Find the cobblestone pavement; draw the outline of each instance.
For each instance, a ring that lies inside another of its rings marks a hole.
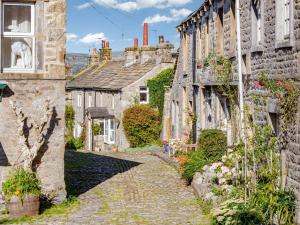
[[[56,225],[62,224],[73,225],[94,225],[99,224],[103,225],[118,224],[123,225],[128,224],[132,225],[137,224],[165,225],[178,224],[188,225],[189,224],[196,224],[201,225],[208,224],[205,217],[202,215],[201,210],[197,204],[191,188],[186,186],[176,171],[156,157],[148,153],[128,154],[123,153],[105,154],[95,154],[78,152],[74,153],[69,152],[66,156],[67,166],[67,184],[70,191],[79,196],[80,203],[80,207],[76,209],[66,217],[50,217],[46,221],[34,223],[41,225]]]

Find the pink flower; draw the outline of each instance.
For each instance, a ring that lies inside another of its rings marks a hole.
[[[262,86],[260,82],[259,81],[255,81],[255,86],[257,87],[261,87]]]
[[[283,86],[283,82],[282,81],[278,81],[277,84],[279,86]]]
[[[160,123],[160,121],[156,121],[156,124],[159,125]]]

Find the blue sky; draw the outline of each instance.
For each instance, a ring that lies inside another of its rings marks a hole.
[[[88,53],[90,48],[100,48],[100,42],[99,38],[103,38],[109,40],[113,51],[123,51],[125,47],[132,46],[134,37],[139,38],[139,44],[142,45],[143,29],[142,25],[144,21],[149,22],[149,41],[152,45],[157,43],[156,35],[164,35],[166,40],[168,40],[178,47],[179,41],[179,37],[176,31],[176,25],[192,11],[198,8],[202,1],[190,0],[67,0],[67,52],[80,53]]]

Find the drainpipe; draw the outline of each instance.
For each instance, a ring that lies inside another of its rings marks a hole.
[[[241,43],[240,20],[240,4],[239,0],[236,0],[236,12],[237,24],[236,22],[237,30],[237,48],[238,64],[239,90],[239,95],[240,115],[240,135],[242,140],[245,140],[245,132],[244,127],[245,129],[244,122],[244,95],[243,97],[244,91],[243,83],[242,68],[242,62]],[[244,160],[245,160],[244,164],[245,186],[245,193],[244,199],[246,205],[247,199],[247,146],[245,146]]]
[[[245,136],[244,131],[244,89],[243,85],[242,66],[242,60],[241,45],[241,41],[240,22],[240,5],[239,0],[236,0],[236,6],[237,24],[236,22],[237,30],[237,46],[238,66],[238,71],[239,85],[238,83],[239,91],[239,95],[240,115],[240,119],[241,137],[243,141]]]

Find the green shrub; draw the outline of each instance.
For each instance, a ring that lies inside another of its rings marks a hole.
[[[182,175],[183,178],[189,183],[192,181],[193,177],[196,172],[201,172],[203,167],[208,164],[220,161],[222,157],[225,153],[227,148],[227,138],[223,131],[212,129],[202,130],[199,140],[198,148],[196,152],[191,152],[188,157],[189,159],[184,168]]]
[[[202,130],[200,136],[198,144],[198,149],[204,153],[205,157],[209,159],[210,161],[215,162],[220,161],[222,157],[225,153],[227,149],[227,138],[224,132],[220,130],[214,129],[205,129],[207,130]]]
[[[146,145],[152,144],[156,144],[158,142],[161,128],[159,118],[159,113],[157,110],[153,109],[148,105],[142,105],[136,104],[125,110],[124,115],[122,120],[126,136],[129,142],[131,147],[142,147]]]
[[[173,68],[169,68],[167,69],[166,69],[160,73],[155,77],[147,81],[147,86],[149,89],[149,93],[150,99],[149,97],[149,102],[152,107],[158,108],[160,114],[160,118],[162,118],[164,105],[165,91],[165,86],[170,87],[172,84],[175,72]]]
[[[205,157],[204,152],[200,151],[195,151],[197,152],[192,152],[188,154],[188,159],[187,163],[186,163],[183,171],[182,176],[188,183],[191,183],[193,179],[194,174],[197,172],[201,172],[203,167],[204,166],[208,163],[208,159]]]
[[[94,123],[92,128],[93,134],[94,135],[100,135],[102,131],[101,126],[99,124],[95,123]]]
[[[40,196],[41,192],[41,183],[39,179],[37,178],[36,174],[32,172],[26,171],[22,168],[19,168],[13,171],[13,172],[8,178],[2,185],[2,189],[6,199],[7,200],[9,201],[12,196],[16,196],[20,198],[22,200],[25,196],[27,194],[33,194],[37,196]]]

